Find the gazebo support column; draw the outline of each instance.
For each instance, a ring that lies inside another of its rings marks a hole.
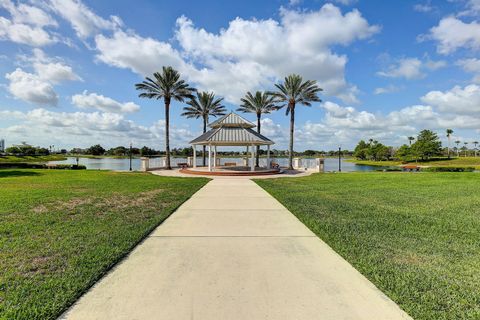
[[[216,168],[217,164],[217,146],[214,146],[213,159],[213,167]]]
[[[255,149],[253,144],[252,143],[251,150],[251,170],[249,171],[255,171]]]
[[[211,151],[211,145],[208,145],[208,171],[212,171],[211,160],[211,155],[212,151],[211,153],[212,149]]]
[[[193,168],[194,168],[198,167],[196,165],[196,145],[193,145]]]
[[[270,167],[270,145],[267,145],[267,161],[266,168],[269,169]]]

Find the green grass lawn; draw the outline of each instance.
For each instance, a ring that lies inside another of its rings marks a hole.
[[[0,163],[5,162],[3,163],[7,163],[30,162],[38,162],[57,161],[66,160],[67,158],[63,155],[49,155],[45,156],[0,156]]]
[[[299,219],[412,316],[416,319],[480,319],[480,173],[349,173],[345,174],[316,174],[308,177],[259,180],[255,181],[291,210]]]
[[[409,161],[409,164],[416,164],[422,166],[430,166],[453,167],[473,167],[478,170],[480,170],[480,156],[478,157],[462,157],[447,159],[449,158],[443,158],[427,161],[415,163],[415,161]],[[359,160],[353,159],[348,161],[363,165],[382,166],[397,166],[403,163],[400,161],[381,161]]]
[[[106,171],[20,170],[0,170],[0,319],[54,319],[80,296],[87,289],[127,253],[154,228],[165,219],[182,203],[206,183],[209,179],[160,177],[144,173],[118,173]]]

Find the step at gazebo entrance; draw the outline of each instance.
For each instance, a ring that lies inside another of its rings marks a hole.
[[[250,172],[255,172],[255,158],[256,146],[267,146],[267,167],[261,169],[266,170],[270,170],[270,146],[274,144],[273,141],[253,130],[257,126],[235,113],[231,112],[208,125],[210,130],[190,142],[193,147],[193,172],[197,168],[196,161],[196,145],[207,146],[208,150],[208,172],[216,171],[217,167],[217,147],[222,146],[244,146],[251,150]]]

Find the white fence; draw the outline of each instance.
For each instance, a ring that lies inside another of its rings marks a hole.
[[[296,169],[317,170],[323,173],[324,169],[324,159],[320,158],[293,158],[293,167]],[[147,171],[151,170],[162,169],[166,167],[166,157],[156,157],[154,158],[141,158],[142,163],[141,167],[142,171]],[[226,158],[216,157],[217,166],[222,166],[226,163],[236,163],[237,166],[250,166],[251,157],[236,158],[224,157]],[[193,166],[193,157],[183,158],[172,158],[170,160],[172,167],[179,167],[179,164],[186,163],[191,167]],[[282,167],[288,166],[288,158],[276,158],[272,157],[270,161],[277,164]],[[267,158],[259,158],[259,167],[267,167]],[[196,161],[197,166],[203,166],[203,158],[197,156]],[[208,164],[208,157],[206,161]]]

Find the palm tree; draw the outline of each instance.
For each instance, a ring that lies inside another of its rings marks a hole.
[[[477,145],[480,143],[478,141],[474,141],[473,143],[475,147],[474,151],[474,155],[476,158],[477,150]]]
[[[253,96],[251,92],[247,92],[244,98],[241,99],[242,103],[237,110],[244,113],[255,113],[257,118],[257,132],[260,133],[261,131],[261,118],[262,114],[268,114],[277,109],[274,104],[274,97],[270,95],[265,92],[257,91]],[[260,146],[257,146],[256,159],[256,166],[259,167],[259,152]]]
[[[180,74],[176,70],[169,66],[167,67],[163,66],[162,69],[162,73],[157,72],[153,73],[154,79],[147,77],[145,81],[135,84],[136,90],[145,91],[138,95],[139,97],[159,100],[163,98],[165,109],[165,133],[166,155],[166,169],[171,169],[170,160],[169,128],[169,110],[172,99],[181,102],[188,98],[191,98],[196,90],[188,85],[185,81],[180,79]]]
[[[455,143],[456,145],[457,157],[459,157],[459,144],[462,142],[460,140],[456,140]]]
[[[294,133],[295,111],[296,104],[300,104],[306,106],[310,106],[312,102],[320,102],[321,100],[317,95],[322,89],[317,84],[316,80],[306,80],[305,83],[300,75],[292,74],[284,78],[284,83],[278,84],[274,84],[278,91],[269,92],[275,99],[275,103],[280,103],[279,108],[286,106],[286,115],[290,114],[290,132],[289,155],[289,170],[293,169],[293,153]]]
[[[207,129],[207,125],[209,121],[209,116],[217,117],[218,116],[225,115],[226,109],[222,104],[223,98],[216,98],[214,92],[197,92],[196,97],[194,96],[187,102],[188,106],[184,107],[184,111],[181,115],[190,118],[195,118],[197,119],[202,118],[203,122],[203,133],[205,133]],[[203,166],[207,165],[206,164],[206,147],[204,144],[203,149]]]
[[[450,158],[450,149],[451,135],[455,132],[451,129],[446,129],[446,135],[448,140],[448,144],[447,153],[449,160]]]
[[[464,142],[465,156],[466,158],[467,156],[468,146],[468,142]]]
[[[411,146],[413,141],[415,140],[415,137],[411,136],[408,137],[409,145]]]

